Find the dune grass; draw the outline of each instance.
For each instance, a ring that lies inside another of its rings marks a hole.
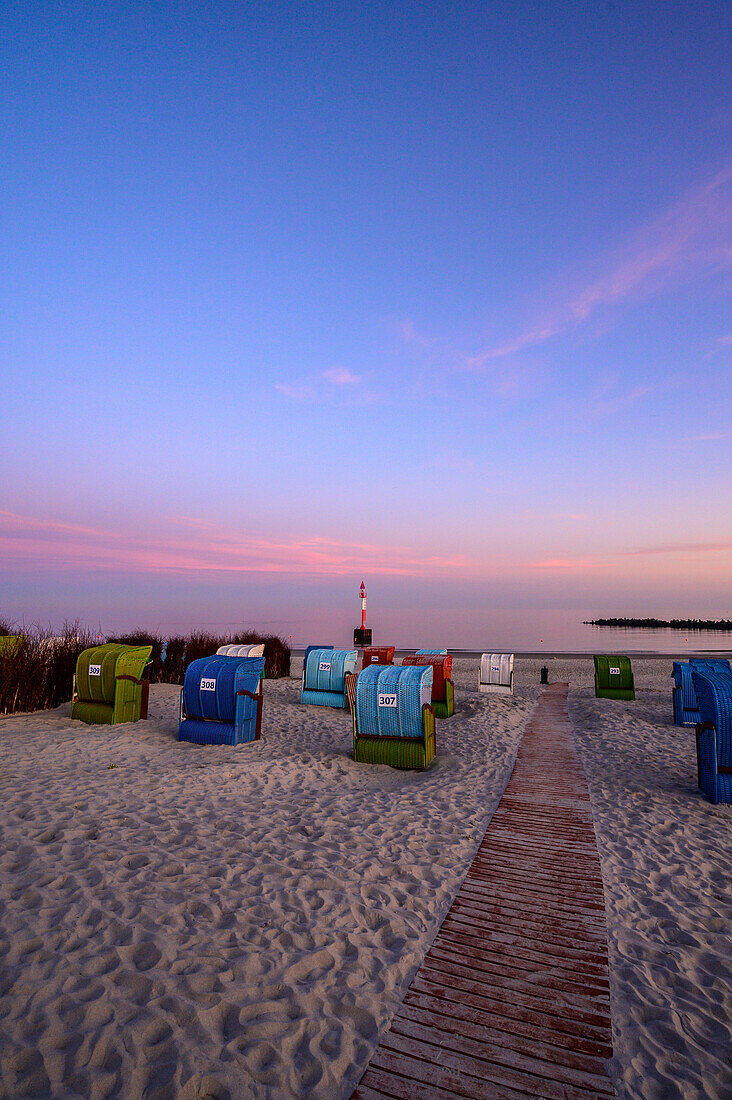
[[[39,627],[22,630],[0,618],[0,637],[16,635],[18,642],[0,648],[0,715],[54,708],[70,700],[77,658],[82,651],[98,643],[98,637],[77,623],[64,625],[60,635]],[[265,675],[270,679],[289,675],[291,650],[280,637],[246,632],[227,638],[202,631],[167,638],[141,630],[107,639],[132,645],[152,645],[152,664],[147,668],[151,683],[183,684],[186,665],[197,658],[213,654],[223,644],[251,644],[265,642]]]
[[[37,628],[22,633],[10,624],[0,621],[0,635],[21,635],[16,647],[0,653],[0,714],[53,708],[70,699],[77,658],[82,651],[95,643],[95,637],[77,624],[65,624],[61,634]]]

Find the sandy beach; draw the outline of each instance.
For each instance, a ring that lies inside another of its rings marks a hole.
[[[505,788],[524,726],[540,691],[539,667],[547,662],[551,680],[570,681],[570,716],[590,787],[606,892],[615,1054],[611,1070],[620,1097],[726,1097],[732,1094],[732,968],[728,960],[732,905],[728,878],[732,807],[712,807],[697,790],[693,732],[671,725],[671,658],[634,658],[638,699],[627,704],[593,698],[591,658],[516,660],[514,698],[479,695],[477,659],[455,660],[456,716],[437,725],[438,758],[424,774],[353,763],[349,712],[299,705],[299,660],[289,680],[266,681],[262,743],[237,748],[196,746],[177,742],[178,688],[153,685],[148,723],[90,728],[68,719],[69,708],[1,719],[0,830],[0,1096],[200,1098],[349,1097],[440,924]]]

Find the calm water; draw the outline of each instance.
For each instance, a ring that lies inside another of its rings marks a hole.
[[[564,610],[500,610],[476,608],[457,611],[449,609],[400,612],[382,612],[367,618],[367,624],[373,628],[373,644],[393,644],[399,648],[449,648],[453,650],[484,651],[610,653],[654,652],[679,655],[709,652],[732,652],[732,633],[720,631],[687,632],[668,629],[651,630],[627,628],[621,629],[583,625],[582,619],[601,616],[599,611],[571,612]],[[299,648],[312,643],[328,643],[344,647],[352,645],[354,621],[351,625],[342,615],[312,612],[306,622],[298,623],[293,633],[293,646]]]

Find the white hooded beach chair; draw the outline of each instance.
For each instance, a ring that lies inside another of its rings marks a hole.
[[[481,659],[478,688],[481,693],[513,694],[513,675],[514,653],[483,653]]]
[[[224,645],[217,650],[217,655],[236,657],[260,658],[264,656],[264,643],[259,644],[247,644],[235,645],[237,644]]]

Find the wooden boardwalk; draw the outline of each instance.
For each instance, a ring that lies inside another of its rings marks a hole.
[[[615,1096],[604,1064],[612,1052],[604,897],[587,784],[573,745],[567,710],[567,684],[553,684],[542,695],[524,733],[512,777],[473,862],[433,944],[354,1093],[359,1100],[388,1097],[427,1100],[451,1096],[499,1100],[534,1098],[569,1100]]]

